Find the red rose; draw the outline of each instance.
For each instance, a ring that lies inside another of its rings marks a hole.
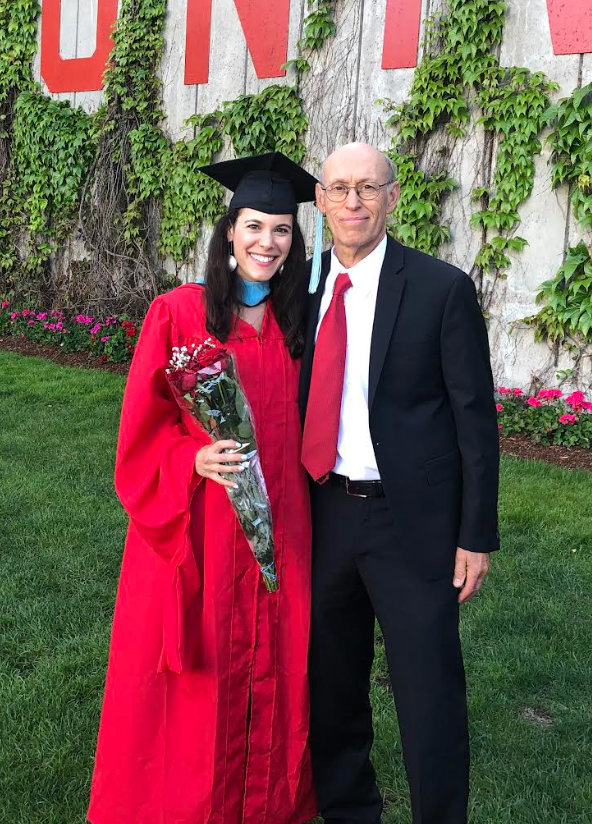
[[[197,383],[197,373],[190,371],[183,371],[180,375],[179,387],[182,392],[188,392],[194,389]]]
[[[225,349],[218,347],[210,347],[212,348],[207,348],[200,352],[196,358],[197,363],[199,368],[211,367],[219,363],[220,363],[219,371],[223,371],[225,369],[228,362],[228,353]]]

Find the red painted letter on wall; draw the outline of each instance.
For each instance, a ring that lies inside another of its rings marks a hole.
[[[118,0],[98,0],[96,48],[92,56],[83,58],[65,59],[60,56],[60,21],[62,0],[43,0],[41,24],[41,75],[51,93],[100,90],[103,85],[103,76],[113,44],[111,32],[117,18],[118,10]]]
[[[290,6],[290,0],[234,0],[257,76],[263,78],[284,76],[285,72],[280,68],[287,59],[287,52]],[[188,0],[185,70],[185,85],[207,83],[209,76],[209,56],[212,0]]]
[[[408,68],[417,66],[417,58],[421,12],[421,0],[387,0],[384,39],[382,69]]]
[[[553,50],[556,55],[585,53],[592,52],[592,0],[547,0],[548,13],[553,46]]]

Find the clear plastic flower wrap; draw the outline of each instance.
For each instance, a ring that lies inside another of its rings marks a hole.
[[[179,406],[192,415],[207,432],[213,441],[232,440],[238,443],[237,451],[241,450],[246,457],[244,470],[230,475],[238,487],[226,489],[240,525],[261,571],[268,592],[276,592],[278,585],[275,563],[271,507],[260,462],[251,412],[239,379],[234,358],[227,350],[215,345],[210,338],[200,345],[192,347],[174,347],[167,377]]]

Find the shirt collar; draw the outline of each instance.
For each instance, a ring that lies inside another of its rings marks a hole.
[[[360,296],[369,294],[372,289],[377,287],[386,251],[387,239],[386,235],[373,251],[351,268],[345,268],[340,262],[333,247],[331,254],[330,280],[334,282],[339,272],[347,272],[350,278],[353,287]]]

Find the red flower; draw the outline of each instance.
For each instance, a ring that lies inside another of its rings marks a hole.
[[[503,406],[501,403],[497,403],[496,405],[496,409],[498,413],[503,411]]]
[[[560,423],[569,425],[574,424],[577,420],[576,415],[566,413],[559,417],[558,419]]]
[[[136,335],[137,331],[136,327],[130,324],[126,327],[126,336],[128,337],[132,337]]]
[[[542,406],[542,402],[537,398],[532,396],[528,398],[527,402],[529,406],[534,407],[538,407]]]
[[[180,391],[184,392],[188,392],[194,389],[197,383],[197,373],[193,371],[183,371],[180,376],[179,385]]]
[[[514,395],[515,396],[519,396],[523,394],[523,390],[519,388],[513,388],[515,389],[511,390]]]
[[[500,431],[504,428],[504,424],[503,423],[499,423],[498,426],[498,430]]]
[[[513,391],[512,390],[506,387],[504,387],[500,386],[499,388],[498,386],[498,392],[501,394],[509,394]]]
[[[198,369],[210,368],[213,367],[219,363],[220,365],[216,371],[219,372],[224,371],[228,362],[228,351],[220,347],[214,347],[206,348],[199,352],[195,359]]]
[[[130,326],[132,326],[131,322],[129,320],[125,320],[121,322],[121,325],[124,329]]]

